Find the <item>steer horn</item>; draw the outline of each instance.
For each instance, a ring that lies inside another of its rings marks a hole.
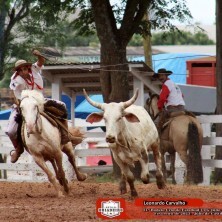
[[[133,104],[136,100],[138,96],[139,90],[138,88],[137,88],[135,93],[132,98],[127,101],[123,103],[124,108],[126,108]]]
[[[93,106],[99,109],[104,110],[102,108],[102,104],[94,101],[92,100],[91,99],[86,92],[84,88],[83,91],[83,92],[87,101]]]

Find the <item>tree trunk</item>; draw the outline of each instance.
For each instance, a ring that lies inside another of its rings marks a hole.
[[[104,47],[103,45],[105,44],[102,44],[101,49],[101,64],[100,79],[102,91],[102,93],[104,97],[104,101],[107,102],[120,102],[125,100],[125,101],[129,99],[129,93],[128,72],[128,67],[126,59],[126,47],[124,48],[119,48],[118,46],[114,45],[109,45],[109,47]]]
[[[145,62],[151,69],[152,67],[152,55],[151,40],[151,31],[150,29],[150,34],[147,34],[143,36],[143,44],[144,50]],[[144,16],[144,20],[149,21],[148,13],[146,10],[146,14]]]
[[[222,24],[222,2],[221,0],[217,0],[216,3],[216,75],[217,83],[216,87],[217,91],[217,114],[222,114],[222,74],[221,76],[222,68],[222,28],[221,30]],[[215,168],[215,183],[222,182],[222,169],[218,168]],[[217,146],[216,149],[215,159],[222,159],[222,146]],[[222,137],[222,124],[216,124],[216,136],[218,137]]]
[[[4,76],[4,65],[5,49],[5,41],[4,43],[5,34],[4,36],[5,30],[5,22],[7,14],[7,12],[6,1],[0,1],[0,31],[0,81]]]
[[[101,50],[101,64],[100,79],[102,92],[104,99],[105,102],[120,102],[125,100],[125,101],[129,99],[129,95],[128,72],[128,67],[126,59],[126,48],[124,49],[116,47],[111,45],[109,48],[104,48],[102,45]],[[115,177],[118,178],[121,176],[121,172],[119,167],[114,160],[112,155],[113,167],[113,172]]]
[[[129,99],[129,88],[128,77],[129,69],[127,64],[126,55],[126,47],[131,38],[135,32],[143,17],[144,13],[147,9],[151,1],[126,1],[126,8],[120,28],[117,28],[117,24],[110,1],[98,0],[90,0],[94,16],[97,33],[99,39],[101,44],[101,65],[100,78],[101,86],[103,97],[105,102],[118,102],[125,101]],[[115,170],[120,168],[113,161],[114,167],[114,175],[120,175],[120,173]]]

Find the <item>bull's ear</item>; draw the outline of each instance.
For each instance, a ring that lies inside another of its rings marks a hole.
[[[96,113],[91,113],[91,114],[87,116],[86,121],[87,122],[91,123],[96,122],[100,122],[103,118],[103,112],[98,112]]]
[[[132,113],[126,112],[124,112],[123,116],[128,120],[126,121],[133,122],[140,122],[140,121],[137,116]]]

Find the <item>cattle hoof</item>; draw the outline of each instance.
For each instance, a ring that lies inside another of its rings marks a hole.
[[[141,179],[144,184],[148,184],[150,182],[149,177],[149,175],[147,175],[146,178],[141,178]]]
[[[121,195],[127,193],[127,189],[120,189]]]
[[[142,179],[143,183],[146,184],[150,183],[150,178],[148,176],[146,179]]]
[[[131,197],[134,198],[138,197],[138,194],[136,190],[132,190],[131,193]]]
[[[166,186],[166,184],[164,180],[160,180],[162,181],[157,181],[157,185],[159,189],[164,189]]]

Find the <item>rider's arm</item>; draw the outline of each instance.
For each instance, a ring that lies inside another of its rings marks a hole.
[[[32,54],[33,52],[33,56],[34,55],[38,57],[37,65],[40,67],[42,67],[44,65],[45,59],[45,58],[41,56],[40,52],[37,50],[33,50]]]
[[[157,105],[158,105],[158,109],[161,110],[163,109],[164,105],[167,101],[168,95],[169,97],[170,92],[168,88],[165,84],[163,84],[159,98]]]

